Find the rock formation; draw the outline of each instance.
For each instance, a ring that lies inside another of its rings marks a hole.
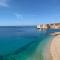
[[[40,29],[60,29],[60,23],[54,23],[52,24],[45,24],[37,25],[37,28]]]

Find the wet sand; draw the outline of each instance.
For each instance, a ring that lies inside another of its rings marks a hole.
[[[50,50],[51,54],[53,59],[51,60],[60,60],[60,35],[59,34],[55,35],[55,36],[52,41],[51,43]]]

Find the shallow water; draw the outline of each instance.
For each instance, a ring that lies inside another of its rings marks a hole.
[[[52,36],[49,35],[48,31],[41,31],[41,32],[37,30],[35,26],[31,27],[33,26],[27,27],[29,26],[25,26],[23,27],[0,27],[0,60],[48,60],[48,55],[47,57],[48,52],[45,51],[47,51],[49,46],[47,46],[49,42],[49,45],[51,40],[52,40]]]

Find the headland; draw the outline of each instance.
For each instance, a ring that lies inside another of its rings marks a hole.
[[[41,24],[37,25],[37,28],[40,29],[60,29],[60,23],[52,23],[50,24]]]

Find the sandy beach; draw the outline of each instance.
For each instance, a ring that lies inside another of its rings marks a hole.
[[[58,35],[60,34],[56,35],[53,39],[51,43],[50,50],[52,57],[53,60],[60,60],[60,35]]]

